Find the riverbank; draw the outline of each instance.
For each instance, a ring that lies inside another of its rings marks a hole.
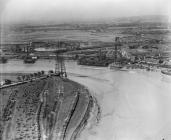
[[[76,139],[78,134],[83,126],[85,126],[90,114],[95,106],[94,101],[88,90],[83,86],[79,84],[68,79],[61,79],[60,77],[52,76],[47,78],[30,82],[15,86],[1,89],[0,93],[1,101],[1,111],[0,130],[0,138],[3,140],[10,140],[18,138],[22,139],[25,138],[30,138],[34,140],[39,140],[43,138],[57,139],[58,138],[61,140],[66,139],[64,140]]]

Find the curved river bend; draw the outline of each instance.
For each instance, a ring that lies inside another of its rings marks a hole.
[[[160,72],[150,72],[134,70],[135,71],[118,71],[110,70],[107,68],[102,68],[83,66],[78,66],[75,62],[71,61],[67,61],[66,65],[69,78],[82,84],[88,87],[91,92],[97,99],[102,111],[100,123],[95,126],[88,125],[82,133],[79,139],[82,140],[163,140],[171,140],[171,76],[162,75]],[[43,60],[39,60],[34,64],[23,64],[23,62],[18,60],[12,60],[5,64],[0,64],[1,71],[8,73],[13,72],[31,72],[41,70],[45,70],[54,69],[55,61]]]

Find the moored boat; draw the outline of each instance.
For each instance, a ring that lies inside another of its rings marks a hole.
[[[35,55],[31,53],[29,48],[32,47],[32,43],[31,41],[29,46],[27,46],[27,54],[24,58],[24,63],[35,63],[35,62],[37,58],[38,57],[34,56]]]
[[[34,59],[30,56],[26,56],[24,59],[24,63],[35,63],[36,60]]]

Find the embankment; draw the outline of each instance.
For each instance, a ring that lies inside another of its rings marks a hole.
[[[64,79],[56,76],[50,76],[50,77],[39,79],[33,81],[29,81],[22,84],[18,84],[4,88],[0,90],[1,104],[1,110],[0,129],[0,139],[4,140],[21,139],[26,139],[41,140],[45,139],[53,140],[57,139],[62,140],[72,140],[77,138],[82,130],[86,125],[89,118],[91,118],[92,114],[96,117],[99,115],[100,109],[98,113],[94,108],[98,108],[97,103],[94,98],[90,95],[89,91],[83,86],[79,84],[68,79]],[[91,113],[94,111],[95,113]]]

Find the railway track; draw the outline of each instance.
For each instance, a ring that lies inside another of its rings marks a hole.
[[[61,140],[65,140],[66,136],[67,132],[66,134],[68,126],[73,115],[77,106],[80,96],[80,93],[78,92],[76,92],[76,98],[72,108],[69,114],[69,116],[64,125],[63,130],[63,136]]]
[[[42,129],[41,123],[43,125],[41,121],[43,116],[42,113],[43,115],[44,109],[44,105],[45,107],[44,102],[44,98],[43,97],[46,92],[47,92],[48,85],[48,83],[49,85],[48,80],[41,94],[39,95],[40,99],[40,104],[38,108],[36,120],[37,120],[38,130],[38,140],[41,140],[42,138],[42,132],[41,127]]]
[[[75,140],[81,131],[82,127],[83,129],[86,124],[87,124],[87,120],[89,117],[90,111],[93,105],[93,100],[92,96],[89,96],[89,100],[87,108],[85,113],[84,116],[79,124],[72,134],[70,140]]]
[[[62,139],[60,140],[76,140],[78,136],[86,125],[87,123],[88,118],[90,117],[90,113],[92,109],[94,102],[95,102],[92,96],[87,93],[85,94],[88,94],[88,101],[85,113],[84,113],[83,117],[76,128],[75,129],[72,133],[71,136],[67,137],[67,132],[69,132],[69,131],[68,127],[71,121],[71,119],[76,110],[78,102],[79,102],[80,94],[80,92],[77,96],[77,99],[75,100],[75,104],[72,109],[68,119],[67,120],[65,128]],[[98,107],[98,111],[97,116],[99,113],[99,109]]]
[[[59,112],[63,101],[62,97],[63,98],[61,95],[61,93],[58,93],[59,91],[58,90],[60,89],[56,88],[60,85],[56,84],[60,81],[58,81],[55,79],[54,78],[55,84],[54,89],[52,90],[57,91],[57,93],[57,95],[56,95],[54,104],[52,108],[53,108],[52,111],[54,114],[53,118],[51,118],[51,122],[50,126],[52,126],[50,129],[48,140],[53,140],[54,134],[55,132],[56,134],[57,127],[56,123],[57,123]],[[59,97],[61,96],[62,98]]]
[[[41,140],[41,132],[40,119],[41,109],[43,105],[43,103],[41,101],[37,115],[37,119],[38,129],[38,140]]]

